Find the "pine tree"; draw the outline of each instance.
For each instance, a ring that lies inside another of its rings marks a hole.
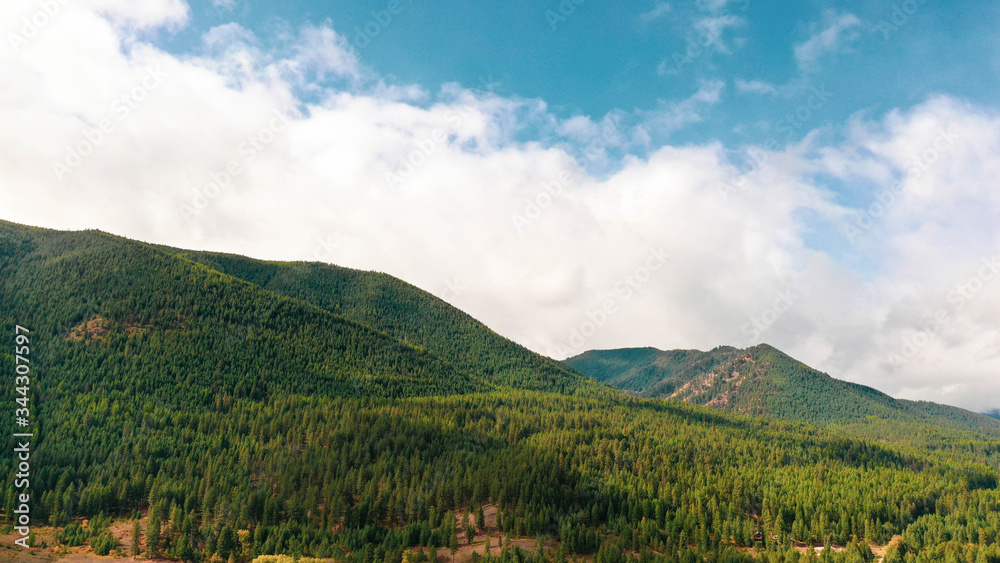
[[[158,516],[151,511],[147,524],[146,535],[146,553],[148,558],[155,558],[159,556],[160,540],[160,520]]]
[[[132,557],[139,557],[141,554],[141,545],[142,529],[140,520],[135,520],[132,531],[131,548],[131,552]]]
[[[486,530],[486,521],[484,511],[482,505],[477,508],[475,522],[476,528],[480,531]]]

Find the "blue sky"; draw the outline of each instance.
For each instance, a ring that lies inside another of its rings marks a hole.
[[[902,2],[761,2],[753,0],[602,2],[593,0],[480,2],[430,2],[415,0],[348,2],[297,1],[261,3],[236,0],[192,0],[190,23],[178,33],[163,35],[161,45],[180,56],[203,51],[203,37],[212,27],[234,22],[253,32],[262,49],[276,49],[302,25],[327,25],[345,38],[361,62],[381,78],[397,85],[415,84],[434,94],[446,82],[507,97],[542,100],[553,115],[565,119],[581,114],[597,121],[607,114],[620,115],[623,124],[634,125],[710,89],[719,100],[690,106],[697,117],[659,131],[649,126],[650,142],[610,151],[616,160],[629,153],[644,156],[665,145],[719,142],[732,151],[753,145],[785,146],[828,126],[840,126],[853,116],[878,117],[893,109],[911,107],[942,93],[996,108],[1000,71],[1000,52],[994,39],[1000,22],[1000,5],[983,1],[955,5],[933,0]],[[836,226],[810,219],[807,243],[870,275],[878,275],[882,264],[856,252]],[[870,192],[832,180],[826,185],[843,204],[866,205],[872,201]],[[530,127],[517,137],[523,141],[555,142]],[[617,161],[594,172],[606,174],[618,170]]]
[[[754,0],[690,2],[600,2],[595,0],[478,2],[400,0],[396,15],[388,13],[389,0],[360,2],[328,1],[247,2],[193,0],[190,24],[175,34],[163,34],[161,44],[174,53],[197,53],[204,33],[215,26],[233,21],[252,31],[264,45],[277,43],[281,34],[304,24],[327,24],[351,42],[362,62],[392,83],[417,84],[432,92],[451,81],[472,89],[490,89],[499,95],[543,99],[554,114],[565,118],[580,114],[598,118],[612,111],[650,111],[691,97],[705,81],[722,80],[727,84],[720,103],[712,109],[710,118],[653,139],[654,145],[718,140],[733,146],[789,137],[772,129],[807,100],[810,86],[823,87],[834,95],[794,133],[795,140],[822,125],[842,123],[858,111],[874,114],[919,103],[931,95],[945,93],[985,105],[995,105],[1000,57],[994,39],[1000,18],[1000,5],[986,1],[955,4],[931,0],[904,2],[759,2]],[[796,49],[847,15],[857,18],[807,62],[796,59]],[[736,81],[762,83],[778,92],[740,91]],[[723,26],[717,37],[705,26],[714,20]],[[689,62],[677,62],[689,52]]]
[[[439,296],[503,335],[557,359],[589,349],[646,346],[670,349],[770,343],[814,367],[904,398],[933,400],[978,409],[998,408],[1000,362],[1000,118],[998,97],[1000,7],[986,2],[761,2],[750,0],[681,2],[515,1],[505,2],[174,0],[73,0],[46,16],[35,0],[0,2],[0,77],[0,196],[3,219],[52,228],[93,228],[175,247],[209,249],[277,260],[315,260],[392,274]],[[24,17],[45,23],[26,29]]]

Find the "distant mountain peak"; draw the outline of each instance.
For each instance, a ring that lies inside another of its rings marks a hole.
[[[932,403],[897,400],[870,387],[839,380],[812,368],[768,344],[762,343],[743,349],[720,345],[707,352],[692,350],[650,351],[646,349],[590,351],[565,361],[568,365],[597,380],[641,397],[671,399],[744,414],[823,424],[854,424],[867,420],[887,420],[938,424],[944,422],[970,427],[1000,429],[1000,423],[986,416],[956,408]]]

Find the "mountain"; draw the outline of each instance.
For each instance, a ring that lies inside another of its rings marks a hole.
[[[237,255],[164,249],[176,256],[196,262],[279,295],[305,302],[342,317],[376,329],[410,345],[430,351],[460,371],[493,383],[521,389],[566,392],[588,385],[587,380],[565,365],[530,351],[496,333],[470,316],[429,293],[403,281],[383,273],[355,270],[326,264],[301,262],[291,263],[266,262]]]
[[[389,276],[305,263],[272,264],[231,256],[176,252],[95,231],[59,232],[0,222],[0,318],[9,324],[24,324],[43,335],[51,369],[61,371],[71,381],[86,386],[100,365],[117,365],[117,370],[151,374],[150,386],[176,382],[199,393],[198,401],[217,395],[263,397],[278,392],[321,393],[333,396],[411,396],[479,392],[503,386],[565,393],[595,386],[574,371],[506,340],[443,301]],[[227,269],[245,275],[246,279],[230,275]],[[112,379],[118,385],[130,385],[124,380]]]
[[[798,549],[830,541],[844,548],[829,561],[872,561],[869,543],[893,546],[885,561],[999,560],[1000,442],[973,433],[928,436],[926,428],[894,423],[901,431],[926,437],[927,447],[890,443],[821,427],[715,410],[694,404],[632,397],[516,345],[427,293],[389,276],[317,264],[264,262],[243,257],[164,248],[93,231],[61,232],[0,223],[0,321],[9,340],[0,353],[10,383],[4,391],[12,431],[0,453],[0,479],[0,522],[10,534],[28,504],[35,547],[18,559],[46,561],[70,551],[75,557],[139,555],[188,563],[324,560],[349,563],[427,561],[451,551],[450,561],[472,561],[491,544],[486,561],[592,561],[596,563],[703,561],[801,560]],[[669,393],[691,392],[689,383],[710,373],[725,373],[749,352],[724,348],[663,356],[651,350],[621,354],[605,370],[640,391],[666,388],[656,369],[677,373]],[[776,353],[755,355],[753,363],[772,367],[783,361]],[[650,366],[630,372],[638,357]]]
[[[391,396],[444,394],[482,391],[491,386],[437,357],[376,330],[301,301],[284,297],[192,262],[177,258],[147,245],[98,232],[60,232],[25,228],[6,223],[0,225],[0,317],[7,325],[22,324],[34,333],[38,352],[44,353],[47,369],[69,389],[82,390],[98,386],[122,389],[141,384],[158,393],[176,384],[185,394],[174,393],[172,400],[214,401],[216,396],[264,398],[276,393],[318,393],[333,396]]]
[[[983,413],[987,415],[986,416],[1000,420],[1000,410],[993,410],[993,411],[985,413]]]
[[[692,350],[662,351],[650,348],[590,351],[566,360],[566,364],[600,382],[609,384],[641,397],[668,398],[728,411],[819,424],[852,424],[866,420],[877,420],[934,424],[943,423],[979,429],[1000,430],[1000,422],[980,414],[934,403],[899,400],[866,386],[838,380],[811,368],[768,345],[763,344],[743,350],[729,347],[719,347],[707,352]]]
[[[654,348],[636,348],[612,350],[589,351],[565,361],[566,364],[596,380],[639,396],[650,397],[670,396],[680,387],[698,376],[712,371],[736,357],[742,351],[731,347],[719,347],[709,352],[694,350],[683,350],[661,351]]]

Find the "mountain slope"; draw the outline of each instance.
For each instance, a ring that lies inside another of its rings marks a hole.
[[[46,356],[46,368],[69,388],[87,389],[95,385],[124,387],[143,386],[159,391],[165,386],[180,385],[189,400],[214,401],[216,396],[263,398],[279,391],[337,396],[394,396],[462,393],[487,390],[490,386],[429,353],[362,324],[337,316],[304,302],[281,296],[141,243],[96,232],[57,232],[0,223],[0,317],[7,325],[26,324],[36,336],[38,351]]]
[[[112,530],[143,529],[148,560],[248,563],[261,555],[283,554],[349,563],[414,561],[461,546],[480,549],[493,540],[495,561],[640,561],[720,561],[743,563],[766,560],[800,560],[790,542],[848,544],[832,561],[866,561],[869,542],[882,545],[902,535],[901,551],[915,561],[1000,560],[1000,546],[983,539],[1000,537],[998,478],[1000,441],[940,440],[929,449],[882,443],[818,427],[715,411],[696,405],[630,397],[621,392],[560,394],[512,389],[486,381],[491,365],[506,365],[485,345],[481,364],[451,348],[421,349],[388,333],[156,247],[95,232],[63,233],[0,223],[0,319],[11,338],[14,324],[30,327],[30,388],[21,399],[30,406],[31,468],[30,491],[24,491],[15,470],[0,473],[2,525],[13,523],[21,492],[30,492],[31,524],[56,527],[55,549],[125,551]],[[370,291],[382,298],[364,301],[365,290],[345,282],[343,308],[376,324],[406,318],[405,307],[392,308],[394,287]],[[746,352],[723,348],[713,360],[678,354],[663,366],[681,366],[691,381],[704,369],[721,370]],[[0,464],[11,469],[24,463],[10,434]],[[9,375],[17,360],[9,339],[0,354]],[[518,551],[534,538],[543,540],[544,558]],[[458,369],[444,354],[480,371],[483,377]],[[249,263],[286,276],[283,265]],[[5,398],[12,407],[19,392],[8,384]],[[28,552],[45,560],[52,547]],[[633,385],[657,384],[635,375]],[[571,383],[576,372],[561,369]]]
[[[956,408],[932,403],[898,400],[869,387],[836,379],[811,368],[768,345],[759,345],[745,350],[723,347],[707,352],[682,350],[664,352],[653,349],[590,351],[565,361],[568,365],[594,378],[643,397],[669,398],[729,411],[820,424],[851,424],[867,419],[928,423],[946,423],[970,428],[1000,430],[1000,423],[986,416]]]
[[[566,364],[598,381],[634,394],[651,397],[669,395],[696,376],[713,370],[738,354],[740,350],[730,347],[719,347],[709,352],[694,350],[683,350],[661,351],[654,348],[640,348],[594,351],[590,351],[566,360]]]
[[[326,264],[298,262],[292,263],[267,262],[236,255],[174,250],[179,255],[271,291],[309,303],[325,310],[377,329],[409,344],[429,350],[459,370],[495,384],[523,389],[564,392],[593,386],[582,375],[560,363],[535,353],[497,334],[475,319],[440,299],[401,280],[382,273],[355,270]]]

